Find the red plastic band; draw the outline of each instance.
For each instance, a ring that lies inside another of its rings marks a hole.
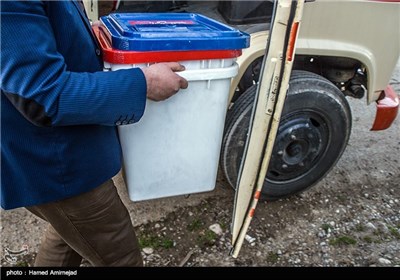
[[[125,51],[114,49],[112,47],[109,39],[100,26],[93,26],[94,33],[102,49],[103,56],[103,60],[109,63],[116,64],[138,64],[142,63],[165,62],[188,61],[192,60],[215,59],[225,59],[238,57],[242,54],[242,50],[222,50],[200,51],[151,51],[147,52],[129,51]]]

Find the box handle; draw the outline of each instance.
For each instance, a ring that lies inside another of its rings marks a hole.
[[[234,77],[238,74],[238,70],[239,68],[237,63],[235,62],[232,66],[224,68],[209,69],[187,70],[180,72],[175,72],[179,75],[184,78],[188,81],[204,81],[217,80],[230,78]]]

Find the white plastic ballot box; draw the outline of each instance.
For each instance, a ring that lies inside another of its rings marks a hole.
[[[156,102],[147,100],[144,114],[140,121],[134,124],[118,126],[118,130],[123,152],[123,169],[130,199],[136,201],[209,191],[215,188],[221,144],[231,80],[238,72],[238,67],[234,60],[241,55],[242,49],[249,46],[249,35],[198,14],[180,13],[127,13],[125,14],[113,14],[101,18],[101,25],[94,27],[94,32],[102,48],[105,68],[112,71],[135,67],[146,67],[151,63],[177,61],[185,66],[186,71],[176,73],[187,79],[189,83],[188,88],[179,92],[165,101]]]

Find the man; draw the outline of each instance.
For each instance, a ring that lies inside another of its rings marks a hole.
[[[35,262],[36,266],[79,266],[83,256],[94,266],[143,266],[140,250],[128,212],[118,195],[111,179],[121,169],[121,150],[115,124],[129,124],[139,121],[144,112],[146,97],[158,101],[164,100],[187,86],[187,81],[173,72],[185,70],[179,63],[159,63],[144,69],[135,68],[110,72],[102,72],[101,52],[93,35],[81,1],[1,1],[1,206],[5,209],[24,207],[50,223]]]

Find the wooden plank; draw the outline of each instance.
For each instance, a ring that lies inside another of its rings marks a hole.
[[[244,155],[239,173],[235,199],[232,227],[232,240],[233,248],[231,253],[233,257],[237,257],[256,208],[268,167],[272,152],[287,91],[292,67],[296,40],[304,4],[304,0],[293,1],[289,0],[278,0],[276,5],[271,29],[257,91],[251,119],[250,127],[245,149]]]

